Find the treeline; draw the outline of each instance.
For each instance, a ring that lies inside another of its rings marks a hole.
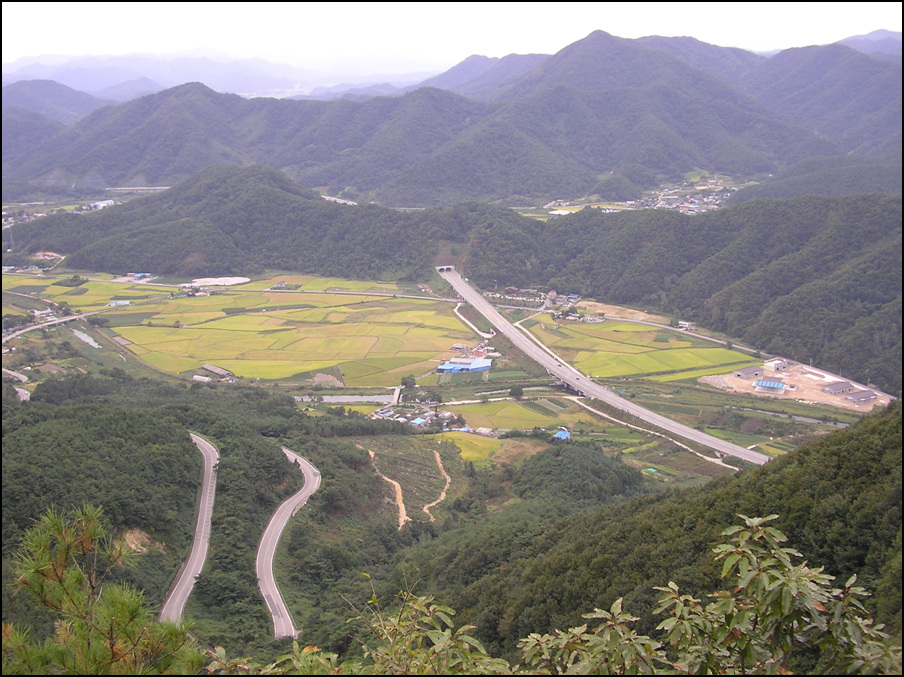
[[[654,581],[673,580],[687,593],[700,597],[718,588],[721,566],[708,555],[721,530],[740,514],[779,514],[778,527],[789,536],[789,543],[811,561],[820,562],[840,585],[854,574],[876,596],[867,603],[894,634],[901,633],[901,514],[902,412],[900,403],[875,413],[849,429],[807,445],[756,470],[715,480],[704,487],[645,497],[564,518],[552,528],[532,528],[532,519],[514,520],[511,510],[474,528],[447,533],[428,545],[408,552],[390,581],[395,585],[407,578],[420,580],[419,593],[434,595],[459,611],[458,622],[476,624],[475,634],[491,654],[513,657],[519,637],[579,625],[587,608],[608,608],[621,596],[627,609],[646,619],[637,630],[652,633],[657,622],[652,613],[658,598]],[[503,553],[506,542],[515,546]]]

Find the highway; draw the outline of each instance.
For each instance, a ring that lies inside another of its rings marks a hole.
[[[159,616],[160,621],[176,621],[181,617],[188,597],[194,586],[196,577],[200,574],[205,562],[209,544],[211,525],[211,519],[214,501],[216,478],[216,466],[219,456],[215,447],[198,435],[190,433],[190,437],[204,457],[201,494],[193,542],[190,548],[189,556],[180,570],[174,583],[164,601]]]
[[[556,356],[552,350],[528,337],[498,312],[495,307],[465,280],[457,271],[437,268],[438,272],[464,300],[468,302],[517,347],[529,357],[544,366],[549,374],[563,382],[585,397],[597,399],[667,431],[703,445],[721,454],[732,456],[757,465],[762,465],[769,461],[770,457],[717,438],[653,412],[619,396],[601,385],[597,384]]]
[[[273,619],[275,637],[296,637],[297,633],[290,614],[276,583],[273,572],[273,560],[280,537],[291,516],[303,506],[320,485],[321,477],[319,472],[312,464],[289,449],[282,447],[284,453],[290,462],[298,464],[304,475],[304,483],[301,489],[279,505],[270,520],[262,536],[256,559],[256,573],[259,587]]]

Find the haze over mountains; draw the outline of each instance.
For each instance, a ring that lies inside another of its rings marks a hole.
[[[46,83],[19,82],[4,88],[4,192],[10,197],[29,186],[101,188],[128,185],[170,185],[213,163],[260,164],[280,169],[306,187],[394,206],[421,206],[475,199],[518,204],[595,195],[603,199],[636,197],[641,190],[697,169],[759,180],[808,159],[845,176],[850,191],[876,190],[876,185],[858,186],[859,169],[844,161],[846,153],[883,165],[900,157],[901,63],[876,59],[841,44],[788,50],[772,58],[683,38],[622,39],[598,31],[552,55],[512,55],[498,60],[474,56],[418,87],[375,87],[371,92],[397,91],[398,96],[371,96],[361,89],[351,101],[251,99],[216,92],[201,84],[181,85],[117,105],[88,110],[107,102],[75,102],[72,91]],[[107,87],[116,84],[107,65],[93,82]],[[42,117],[66,124],[81,114],[86,117],[56,132]],[[51,75],[52,69],[32,66],[16,74]],[[836,180],[815,191],[831,194]],[[274,84],[284,76],[271,69]]]

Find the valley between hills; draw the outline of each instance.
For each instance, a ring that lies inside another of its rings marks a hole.
[[[769,58],[683,38],[623,39],[598,31],[554,54],[471,59],[409,91],[322,100],[245,98],[191,82],[111,103],[48,81],[3,82],[3,454],[4,668],[53,673],[59,654],[33,648],[44,639],[67,656],[81,629],[64,638],[52,612],[13,592],[36,519],[47,511],[102,505],[114,542],[127,545],[133,565],[104,573],[105,590],[140,590],[84,598],[134,602],[137,633],[157,637],[156,617],[191,619],[191,636],[174,629],[171,671],[254,672],[294,650],[295,670],[406,672],[378,657],[388,618],[407,619],[402,638],[447,648],[446,620],[473,626],[461,649],[436,651],[434,672],[454,653],[470,670],[543,672],[529,642],[555,642],[596,608],[635,616],[629,627],[656,640],[657,670],[670,671],[690,654],[663,633],[662,585],[707,601],[732,567],[712,555],[726,528],[760,516],[838,587],[854,575],[870,596],[843,611],[885,624],[885,637],[864,620],[834,624],[823,616],[834,598],[787,612],[807,645],[776,648],[763,639],[758,660],[794,673],[901,669],[901,60],[878,58],[841,44],[787,50]],[[192,546],[201,502],[209,509],[209,541]],[[732,616],[740,637],[761,638],[748,616]],[[826,639],[857,625],[862,641]],[[201,438],[217,449],[215,462],[198,454]],[[180,574],[201,553],[201,573]]]

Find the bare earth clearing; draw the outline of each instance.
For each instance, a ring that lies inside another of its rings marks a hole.
[[[785,383],[795,386],[793,390],[786,389],[782,395],[756,392],[752,380],[741,379],[732,374],[703,376],[698,379],[700,382],[708,384],[723,390],[746,393],[768,398],[796,400],[808,403],[826,404],[860,412],[870,412],[874,406],[886,406],[890,402],[888,397],[877,392],[879,396],[876,400],[859,405],[845,399],[844,395],[832,395],[822,391],[822,387],[831,382],[842,379],[836,378],[827,381],[821,374],[802,365],[797,365],[774,375]],[[772,375],[768,372],[762,377],[767,379]]]
[[[670,319],[663,316],[647,313],[642,311],[589,301],[581,301],[578,305],[581,309],[585,309],[592,313],[604,313],[607,318],[614,318],[630,320],[638,320],[667,325],[670,323]]]

